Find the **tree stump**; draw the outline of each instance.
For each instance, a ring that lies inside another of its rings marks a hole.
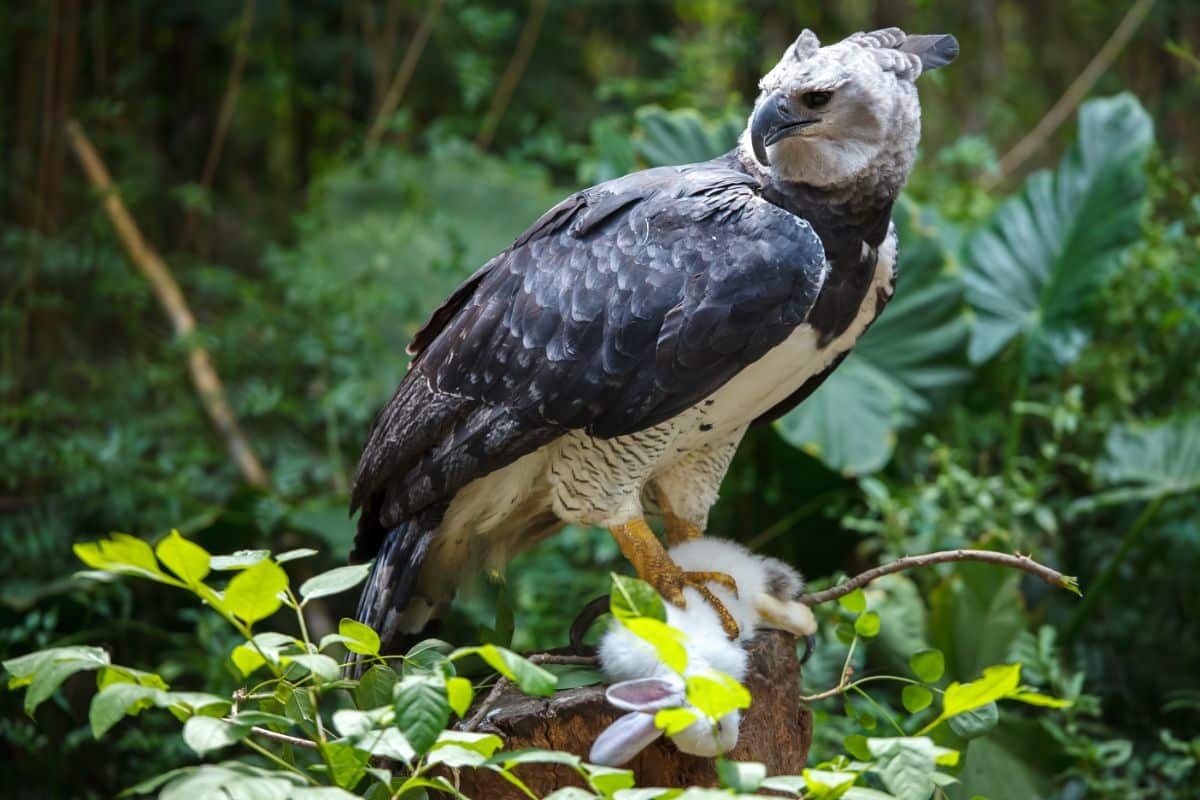
[[[742,720],[738,745],[729,755],[730,759],[763,762],[771,774],[799,774],[804,768],[812,736],[812,714],[799,702],[802,669],[797,657],[795,637],[779,631],[761,631],[749,646],[749,670],[744,682],[754,699]],[[586,759],[593,740],[622,713],[605,702],[603,685],[561,691],[548,698],[526,696],[513,686],[498,695],[476,730],[496,734],[504,740],[504,749],[543,748],[573,753]],[[665,736],[653,743],[626,766],[634,771],[638,787],[716,786],[717,782],[713,761],[680,753]],[[540,798],[562,786],[585,786],[573,769],[563,765],[527,764],[516,767],[516,773]],[[467,797],[492,799],[526,797],[492,771],[464,769],[456,776],[461,790]]]

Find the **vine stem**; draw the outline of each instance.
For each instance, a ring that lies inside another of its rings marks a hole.
[[[1160,495],[1151,502],[1136,519],[1124,537],[1118,549],[1110,558],[1101,572],[1092,583],[1088,596],[1080,603],[1067,623],[1063,635],[1064,641],[1069,643],[1074,641],[1084,623],[1090,615],[1097,600],[1103,595],[1103,591],[1111,581],[1133,547],[1143,535],[1165,501],[1166,495]]]
[[[284,760],[267,748],[249,739],[244,739],[243,742],[251,749],[287,770],[301,776],[311,785],[318,786],[318,782],[305,772]]]
[[[914,556],[906,556],[889,563],[863,572],[838,585],[822,591],[802,595],[798,600],[806,605],[813,606],[836,600],[886,575],[914,568],[961,561],[975,561],[1013,568],[1029,573],[1050,584],[1080,594],[1076,578],[1063,574],[1024,555],[972,549],[957,549]]]

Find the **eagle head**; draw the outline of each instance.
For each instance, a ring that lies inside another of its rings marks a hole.
[[[867,33],[857,33],[833,45],[822,47],[814,32],[806,29],[787,50],[778,64],[759,82],[760,92],[745,135],[755,158],[778,179],[821,187],[835,187],[858,181],[877,169],[889,173],[900,188],[912,164],[920,134],[920,108],[914,81],[925,71],[950,63],[958,53],[958,43],[952,35],[908,35],[895,27]]]

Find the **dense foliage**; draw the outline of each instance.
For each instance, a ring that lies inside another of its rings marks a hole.
[[[896,214],[902,237],[900,293],[846,365],[800,411],[746,439],[710,528],[792,562],[819,583],[901,555],[967,545],[1027,553],[1081,578],[1083,601],[980,564],[893,575],[866,592],[879,635],[855,635],[862,608],[828,611],[806,681],[813,691],[837,685],[847,663],[860,675],[910,675],[909,656],[937,648],[946,673],[929,684],[976,681],[987,667],[1021,663],[1021,680],[1073,705],[1030,712],[1014,705],[932,733],[937,744],[962,753],[949,798],[1192,798],[1200,791],[1200,641],[1194,621],[1200,611],[1200,201],[1193,111],[1200,100],[1200,62],[1183,43],[1196,40],[1200,15],[1186,0],[1160,0],[1078,115],[1013,174],[999,172],[997,155],[1030,130],[1126,13],[1112,4],[1071,0],[1050,16],[1032,0],[870,10],[860,4],[696,2],[518,4],[447,0],[398,105],[371,146],[367,134],[429,5],[424,2],[49,2],[11,10],[0,32],[9,63],[0,127],[4,219],[0,242],[0,652],[7,660],[46,647],[105,646],[106,659],[227,700],[244,676],[230,655],[243,639],[211,609],[141,581],[75,581],[72,545],[125,529],[155,543],[173,526],[209,551],[319,549],[287,567],[294,587],[343,563],[353,526],[345,515],[347,476],[374,412],[403,372],[406,338],[453,285],[570,189],[646,165],[704,159],[731,146],[762,71],[805,24],[826,38],[886,24],[958,34],[964,53],[953,67],[923,79],[924,151]],[[17,692],[0,695],[5,796],[102,797],[196,758],[166,713],[117,723],[99,743],[86,723],[95,680],[79,674],[48,693],[30,720]],[[465,590],[442,637],[464,647],[487,641],[521,650],[560,645],[582,598],[603,594],[623,562],[605,533],[571,529]],[[180,342],[122,249],[60,136],[66,118],[77,117],[97,144],[134,216],[178,277],[243,427],[271,474],[271,491],[247,489],[192,393]],[[897,683],[820,702],[812,765],[828,762],[883,730],[914,736],[933,716]],[[336,633],[351,596],[336,593],[305,606],[312,640]],[[511,66],[520,74],[509,103],[497,103]],[[532,28],[533,51],[520,69],[521,42]],[[236,86],[225,135],[220,108]]]

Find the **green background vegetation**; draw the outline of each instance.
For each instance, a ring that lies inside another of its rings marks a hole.
[[[790,561],[819,583],[903,555],[966,545],[1025,552],[1081,579],[1086,601],[980,564],[947,567],[883,581],[867,592],[883,619],[882,634],[854,655],[860,673],[901,669],[910,653],[934,645],[946,653],[948,678],[969,681],[988,665],[1021,661],[1026,682],[1078,702],[1066,713],[1005,708],[985,737],[959,731],[966,759],[952,798],[1194,798],[1200,791],[1200,589],[1200,188],[1196,168],[1200,62],[1184,43],[1200,40],[1200,9],[1186,0],[1160,0],[1090,93],[1094,99],[1014,170],[1002,155],[1035,126],[1116,28],[1127,9],[1095,0],[940,3],[592,2],[513,3],[447,0],[376,148],[367,135],[428,5],[414,0],[267,0],[205,3],[48,0],[8,9],[0,22],[4,70],[0,139],[0,657],[58,644],[103,643],[120,663],[144,665],[178,684],[230,690],[238,677],[225,656],[236,640],[215,615],[141,584],[73,582],[71,545],[119,529],[153,540],[175,526],[212,551],[315,546],[323,555],[296,565],[295,581],[341,562],[350,548],[346,482],[373,415],[404,372],[406,339],[452,286],[568,191],[643,166],[703,159],[729,147],[753,101],[756,81],[805,25],[826,40],[885,25],[958,35],[963,53],[953,66],[921,79],[924,131],[921,157],[896,215],[902,234],[900,294],[854,356],[802,411],[746,439],[727,481],[710,529]],[[170,719],[141,718],[96,743],[85,723],[89,686],[72,680],[29,721],[15,693],[0,695],[1,784],[6,797],[101,797],[192,758]],[[134,216],[180,280],[239,419],[271,475],[272,491],[248,490],[192,392],[180,342],[121,248],[61,134],[67,118],[84,124]],[[505,593],[514,610],[516,650],[562,645],[573,613],[625,565],[603,532],[571,530],[464,591],[443,637],[472,645]],[[833,699],[819,706],[814,761],[842,752],[843,738],[884,724],[878,707]],[[830,610],[806,682],[815,689],[833,685],[846,653]],[[310,608],[318,636],[353,609],[349,594]],[[524,33],[533,46],[505,107],[496,106]],[[227,136],[213,136],[241,53]],[[900,696],[872,695],[894,712]]]

